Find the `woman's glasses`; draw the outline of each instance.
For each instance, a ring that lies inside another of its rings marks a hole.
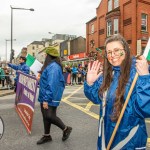
[[[112,51],[108,50],[107,52],[106,50],[106,56],[108,57],[112,56],[113,53],[115,56],[122,56],[123,54],[123,50],[125,49],[116,48]]]

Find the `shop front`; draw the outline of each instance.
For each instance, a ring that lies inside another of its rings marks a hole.
[[[77,53],[79,54],[75,54],[67,56],[67,60],[62,63],[69,64],[70,66],[74,65],[78,66],[78,64],[80,64],[84,67],[89,61],[89,59],[87,55],[85,54],[87,53]]]

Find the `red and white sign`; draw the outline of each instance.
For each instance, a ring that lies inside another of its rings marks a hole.
[[[70,55],[69,54],[68,59],[72,60],[76,59],[85,58],[86,57],[86,53],[79,53],[77,54]]]

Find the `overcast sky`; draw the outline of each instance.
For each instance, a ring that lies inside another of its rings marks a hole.
[[[11,10],[10,6],[20,8],[32,8],[36,11],[23,10],[19,10],[13,9],[13,39],[17,40],[13,42],[13,48],[15,51],[15,56],[21,51],[22,47],[25,47],[34,41],[40,41],[44,38],[50,38],[53,36],[47,33],[49,32],[61,34],[68,34],[80,36],[85,36],[86,32],[86,23],[94,17],[96,16],[96,10],[101,0],[0,0],[0,56],[4,58],[6,54],[6,39],[10,40],[11,35],[10,36],[11,30]],[[7,44],[7,56],[9,59],[10,53],[10,41]]]

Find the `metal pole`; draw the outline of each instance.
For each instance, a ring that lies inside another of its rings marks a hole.
[[[6,41],[6,63],[7,61],[7,39]]]
[[[13,9],[10,5],[11,9],[11,50],[10,59],[10,63],[12,63],[11,54],[12,54],[13,44]]]
[[[11,55],[9,56],[13,55],[12,54],[13,48],[13,9],[26,10],[34,11],[34,9],[32,8],[28,9],[24,8],[17,8],[10,6],[11,10]],[[12,63],[12,58],[10,57],[10,62]]]
[[[117,131],[119,126],[124,114],[126,108],[128,103],[133,90],[135,85],[138,78],[138,73],[136,72],[135,76],[132,83],[129,91],[127,96],[123,107],[121,111],[120,115],[118,119],[115,127],[112,134],[110,139],[106,150],[110,150],[112,144]]]

